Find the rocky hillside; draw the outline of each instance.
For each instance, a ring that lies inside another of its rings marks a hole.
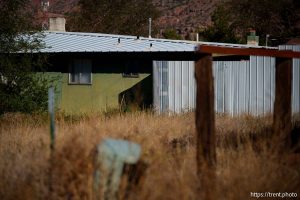
[[[197,29],[201,29],[206,27],[211,24],[211,15],[217,5],[221,0],[153,0],[153,2],[161,12],[161,17],[157,20],[157,24],[160,30],[163,31],[166,29],[173,29],[184,38],[192,38],[194,33]]]
[[[194,35],[190,33],[192,33],[199,29],[203,28],[211,24],[211,17],[210,17],[216,6],[221,0],[152,0],[154,5],[156,6],[161,13],[161,17],[156,21],[156,25],[159,31],[159,37],[166,29],[170,29],[174,30],[184,38],[190,38]],[[63,14],[68,12],[76,7],[78,0],[49,0],[50,4],[49,11],[55,13]],[[43,0],[33,0],[37,6],[39,4],[38,2]]]

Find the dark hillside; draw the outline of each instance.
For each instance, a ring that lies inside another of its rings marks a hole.
[[[173,29],[184,38],[189,38],[189,33],[194,32],[199,28],[203,28],[210,24],[211,24],[211,17],[210,17],[216,6],[221,0],[153,0],[153,3],[158,9],[162,14],[156,22],[159,34],[157,36],[161,37],[164,30],[169,29]],[[57,13],[62,14],[67,13],[76,8],[77,0],[50,0],[50,6],[49,11],[53,13]],[[34,4],[37,6],[41,0],[33,0]]]
[[[197,29],[201,29],[206,27],[211,24],[211,15],[218,4],[221,0],[165,0],[153,0],[153,2],[161,12],[161,16],[157,21],[159,29],[162,31],[166,29],[174,29],[182,36],[187,39],[190,39],[194,36],[189,34],[197,31]]]

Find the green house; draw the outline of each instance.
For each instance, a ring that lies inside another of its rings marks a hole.
[[[152,77],[154,60],[193,60],[197,45],[189,42],[146,38],[141,37],[90,33],[62,32],[46,32],[43,41],[46,47],[40,51],[47,54],[50,65],[47,70],[47,74],[55,79],[54,85],[56,86],[56,100],[58,109],[66,113],[73,114],[104,111],[112,109],[143,108],[151,107],[153,103],[153,79]]]

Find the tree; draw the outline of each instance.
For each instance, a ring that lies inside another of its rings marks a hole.
[[[42,47],[41,40],[41,35],[37,33],[38,30],[36,26],[32,24],[34,14],[29,6],[30,4],[30,0],[1,0],[0,3],[0,114],[7,112],[13,112],[17,111],[24,112],[31,112],[39,110],[45,110],[47,106],[47,81],[42,77],[35,75],[32,71],[40,70],[43,62],[44,64],[44,57],[33,53]]]
[[[162,33],[164,34],[162,34],[164,38],[169,39],[179,40],[182,39],[180,35],[178,34],[177,34],[176,30],[172,29],[167,29]]]
[[[223,5],[220,5],[214,12],[212,16],[212,19],[213,25],[208,27],[202,31],[199,32],[199,35],[203,37],[205,40],[213,42],[235,43],[239,43],[240,39],[235,35],[234,25],[231,21],[230,15],[226,12],[228,12]]]
[[[225,35],[234,36],[240,42],[246,42],[246,37],[249,29],[255,29],[258,36],[259,34],[261,44],[264,44],[266,35],[269,34],[272,38],[277,40],[277,44],[286,42],[289,38],[300,36],[299,28],[296,27],[300,20],[299,12],[300,10],[300,2],[296,0],[279,0],[275,1],[271,0],[229,0],[219,6],[219,8],[215,10],[212,20],[213,20],[213,26],[204,31],[204,36],[211,41],[218,41],[222,42],[223,39],[228,37]]]
[[[147,36],[148,30],[148,19],[152,18],[153,20],[158,17],[158,12],[152,4],[151,1],[145,0],[80,0],[76,9],[69,13],[68,16],[67,30],[72,31],[95,32],[108,33],[119,34],[142,35]]]

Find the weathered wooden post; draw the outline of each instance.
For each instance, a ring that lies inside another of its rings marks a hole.
[[[48,90],[48,109],[50,121],[50,151],[49,170],[49,186],[48,190],[49,194],[48,193],[49,199],[52,199],[53,187],[52,169],[54,160],[53,155],[54,157],[55,143],[55,110],[54,91],[54,87],[50,87]]]
[[[197,171],[200,181],[200,186],[202,191],[204,191],[204,199],[214,199],[215,187],[215,179],[216,155],[215,132],[215,122],[214,99],[214,88],[212,68],[212,54],[200,54],[196,61],[195,66],[195,73],[197,89],[196,106],[196,121],[197,143],[197,150],[196,154],[197,166]]]
[[[292,126],[291,123],[292,113],[291,109],[292,83],[292,58],[278,58],[277,56],[276,60],[275,91],[275,100],[274,107],[273,122],[273,126],[274,136],[279,138],[276,148],[277,150],[281,151],[287,146],[285,145],[290,145],[291,140],[290,135]]]
[[[50,118],[50,145],[51,151],[53,151],[55,147],[55,108],[54,91],[54,87],[50,87],[48,90],[48,110]]]

